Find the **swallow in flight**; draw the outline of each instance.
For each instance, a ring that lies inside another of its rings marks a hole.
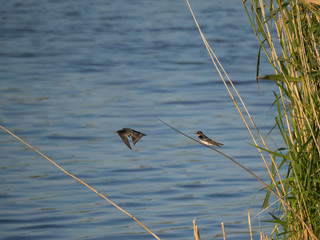
[[[209,145],[221,147],[222,144],[213,140],[209,138],[200,131],[196,132],[196,134],[200,137],[198,137],[201,142],[207,145]]]
[[[116,135],[117,133],[121,138],[128,148],[132,149],[129,142],[128,138],[131,137],[134,145],[144,136],[146,136],[146,134],[136,131],[130,128],[123,128],[123,129],[116,131]]]

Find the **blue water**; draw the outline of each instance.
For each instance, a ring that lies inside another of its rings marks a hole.
[[[192,220],[196,217],[202,239],[222,239],[221,221],[225,224],[227,239],[249,239],[246,209],[250,206],[252,217],[260,211],[265,192],[261,191],[262,186],[247,173],[225,158],[177,133],[157,120],[157,116],[189,135],[196,137],[195,132],[200,130],[217,141],[224,143],[222,151],[246,166],[264,179],[268,175],[256,149],[248,144],[252,140],[211,62],[185,2],[168,0],[156,1],[139,0],[133,1],[83,1],[18,0],[0,2],[0,123],[78,177],[92,186],[137,218],[162,239],[193,239]],[[154,239],[141,226],[94,193],[62,172],[48,161],[6,133],[0,131],[0,203],[0,239],[33,239]],[[274,83],[260,82],[260,91],[255,80],[258,45],[240,1],[235,0],[219,1],[198,0],[190,2],[206,37],[236,86],[263,135],[272,128],[275,109],[272,108]],[[130,127],[146,134],[130,151],[114,132],[124,127]],[[256,218],[252,219],[255,236],[259,236],[259,225],[267,232],[269,225]],[[261,70],[270,73],[266,67]]]

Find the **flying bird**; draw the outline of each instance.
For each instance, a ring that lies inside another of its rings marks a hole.
[[[209,138],[200,131],[197,131],[196,134],[200,137],[198,137],[201,142],[207,145],[209,145],[221,147],[222,144],[213,140]]]
[[[123,129],[116,131],[116,135],[117,133],[121,138],[128,148],[132,149],[129,142],[128,138],[131,137],[134,145],[144,136],[146,136],[146,134],[136,131],[130,128],[123,128]]]

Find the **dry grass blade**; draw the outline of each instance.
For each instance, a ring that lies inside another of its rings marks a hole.
[[[226,240],[226,235],[225,231],[224,224],[222,221],[221,224],[223,235],[223,239]]]
[[[53,164],[63,172],[76,180],[87,187],[94,192],[107,201],[119,210],[121,211],[133,219],[149,232],[152,235],[157,239],[160,240],[160,238],[156,235],[143,224],[137,219],[132,215],[120,207],[105,196],[89,185],[80,179],[75,176],[64,169],[59,165],[47,156],[23,140],[13,133],[2,126],[0,124],[0,128],[2,129],[27,146],[49,161]]]
[[[268,239],[265,235],[265,233],[260,233],[260,239],[263,240],[268,240]]]
[[[248,222],[250,234],[250,239],[253,240],[252,230],[251,223],[250,210],[248,207]]]
[[[306,2],[315,4],[320,5],[320,0],[305,0]]]
[[[194,234],[195,240],[200,240],[200,236],[199,232],[198,227],[195,223],[196,219],[193,220],[193,224]]]
[[[177,132],[198,143],[199,143],[202,145],[215,151],[221,155],[232,161],[234,163],[246,171],[255,178],[261,183],[269,190],[279,198],[281,198],[278,194],[271,189],[267,184],[263,182],[260,178],[247,168],[227,155],[220,151],[199,141],[195,139],[180,131],[174,127],[160,119],[161,118],[155,117],[164,124],[171,128]]]

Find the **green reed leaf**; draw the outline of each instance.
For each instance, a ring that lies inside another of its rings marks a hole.
[[[274,81],[278,82],[278,81],[282,82],[286,82],[286,80],[289,82],[293,82],[297,83],[302,81],[302,79],[300,78],[292,77],[288,76],[284,77],[283,75],[267,75],[263,76],[257,77],[257,79],[262,79]]]

